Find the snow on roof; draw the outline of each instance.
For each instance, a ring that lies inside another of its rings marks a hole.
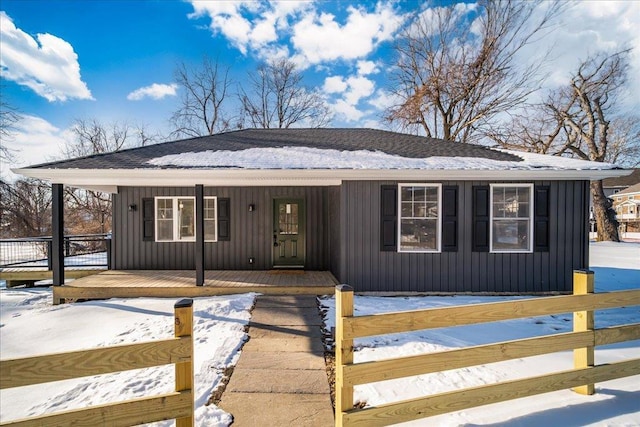
[[[407,169],[426,170],[588,170],[605,170],[617,168],[612,164],[586,161],[561,157],[505,150],[501,151],[520,157],[523,161],[508,161],[474,157],[449,157],[437,156],[422,158],[410,158],[385,153],[381,151],[363,150],[352,151],[295,146],[282,147],[252,148],[237,151],[223,150],[210,150],[167,155],[151,159],[146,162],[151,165],[163,167],[222,168],[247,169],[358,169],[381,170]]]

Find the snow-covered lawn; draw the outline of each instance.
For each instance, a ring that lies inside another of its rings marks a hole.
[[[172,337],[174,333],[174,299],[141,298],[135,299],[116,299],[52,306],[52,297],[50,288],[2,289],[0,293],[0,358],[5,359],[129,343],[143,342]],[[222,378],[225,368],[236,364],[241,346],[246,339],[245,327],[248,323],[255,294],[243,294],[234,296],[201,298],[194,299],[194,359],[196,408],[196,424],[200,426],[227,426],[232,418],[214,405],[205,406],[207,400]],[[174,390],[174,374],[173,365],[4,390],[0,390],[0,420],[4,422],[13,419],[170,392]],[[160,426],[174,425],[173,420],[154,424]]]
[[[0,289],[0,358],[4,359],[173,337],[173,299],[117,299],[51,306],[51,289]],[[468,410],[417,421],[411,425],[473,426],[478,425],[533,426],[581,426],[585,425],[640,426],[640,376],[627,378],[598,384],[596,396],[582,396],[569,391],[561,391]],[[231,417],[213,405],[204,406],[212,391],[220,382],[224,369],[237,363],[255,293],[236,296],[197,298],[194,303],[195,368],[196,376],[196,426],[228,426]],[[6,421],[22,417],[173,391],[173,368],[169,366],[0,391],[0,421]],[[357,340],[356,361],[380,359],[567,331],[571,330],[571,314],[462,327],[441,329]],[[572,368],[572,352],[553,354],[355,387],[355,399],[372,405],[455,389]],[[591,245],[591,264],[596,273],[596,287],[598,291],[640,288],[640,243],[598,243]],[[402,298],[356,297],[356,314],[362,314],[503,300],[507,298],[462,296],[458,297],[420,297]],[[597,348],[596,363],[640,357],[640,340]],[[596,314],[596,327],[640,322],[640,307],[602,311]],[[327,327],[334,325],[334,298],[324,298],[321,303],[330,308]],[[162,426],[174,424],[170,421],[156,424]]]
[[[451,413],[403,424],[419,426],[466,426],[489,425],[520,426],[640,426],[640,375],[597,384],[595,396],[585,396],[566,390]],[[572,331],[572,313],[565,314],[452,328],[445,328],[359,339],[355,340],[354,362],[386,359],[515,339]],[[464,388],[572,369],[573,365],[573,352],[560,352],[546,355],[356,386],[354,392],[354,400],[371,406]],[[598,243],[591,245],[591,262],[596,278],[596,292],[640,288],[640,243]],[[512,299],[508,297],[482,297],[466,296],[444,297],[406,297],[398,298],[359,296],[354,297],[355,315],[500,301]],[[640,340],[596,348],[596,364],[606,363],[640,357]],[[640,307],[636,307],[596,311],[596,328],[640,322]],[[335,299],[331,297],[320,300],[328,310],[325,320],[327,329],[335,326]]]

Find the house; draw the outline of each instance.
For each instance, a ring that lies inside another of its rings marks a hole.
[[[54,190],[54,238],[61,233],[63,217],[61,197],[63,185],[113,193],[112,267],[121,270],[166,269],[196,269],[196,283],[202,284],[205,270],[260,270],[294,268],[331,271],[338,280],[361,292],[489,292],[512,293],[563,292],[572,290],[572,270],[588,268],[588,235],[589,180],[628,175],[614,165],[493,149],[374,129],[248,129],[38,165],[17,170],[22,175],[49,180]],[[63,279],[64,271],[54,270],[54,283]],[[55,262],[61,270],[60,253],[54,253]]]
[[[613,200],[613,195],[635,184],[640,183],[640,168],[634,168],[629,175],[623,176],[619,176],[603,179],[603,188],[605,196]],[[595,218],[593,212],[593,197],[590,192],[590,202],[589,206],[591,225],[591,231],[595,233],[596,229]]]
[[[629,175],[618,177],[607,178],[603,180],[603,185],[604,191],[606,196],[613,199],[613,195],[635,184],[640,183],[640,168],[634,168]]]
[[[622,232],[640,232],[640,182],[614,194],[612,197],[614,201],[613,206],[616,212],[616,217],[619,223],[621,233]]]

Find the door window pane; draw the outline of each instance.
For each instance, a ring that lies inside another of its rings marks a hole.
[[[280,203],[278,208],[279,216],[279,234],[287,234],[294,235],[299,233],[298,225],[298,203]]]

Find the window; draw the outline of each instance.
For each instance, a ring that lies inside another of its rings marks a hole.
[[[298,207],[298,203],[279,203],[278,222],[279,234],[284,234],[297,235],[299,231]]]
[[[490,234],[491,252],[532,252],[533,222],[532,218],[533,208],[533,184],[492,184],[490,195],[490,215],[491,221]]]
[[[217,207],[217,198],[214,197],[204,198],[204,233],[205,241],[217,241],[217,228],[216,224],[217,212],[216,205]]]
[[[399,207],[400,217],[398,224],[399,245],[397,249],[401,252],[440,252],[441,214],[441,187],[438,183],[433,185],[417,184],[399,184]]]
[[[195,241],[195,197],[155,197],[155,204],[156,234],[156,241]],[[216,204],[217,199],[214,197],[207,197],[204,201],[204,221],[205,241],[217,241],[216,213]]]

